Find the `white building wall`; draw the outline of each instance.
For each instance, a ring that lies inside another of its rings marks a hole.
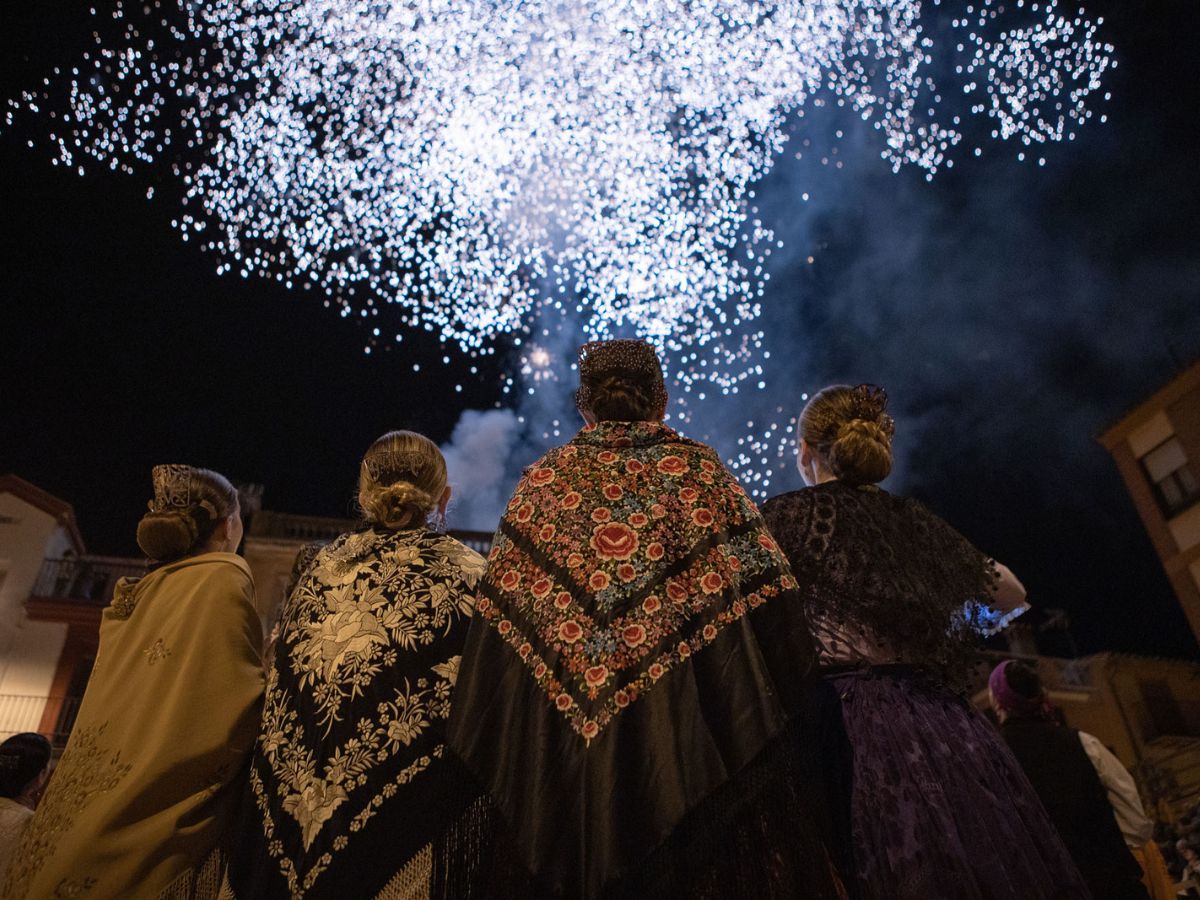
[[[0,734],[37,730],[67,634],[67,625],[59,623],[32,622],[26,617],[24,604],[35,583],[44,559],[60,557],[71,545],[69,534],[53,517],[12,494],[0,492],[0,663]]]

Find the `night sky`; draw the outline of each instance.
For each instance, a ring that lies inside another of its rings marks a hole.
[[[896,402],[902,489],[918,496],[1024,578],[1035,605],[1068,609],[1080,651],[1117,650],[1175,656],[1196,654],[1195,643],[1114,467],[1094,437],[1200,353],[1200,178],[1196,165],[1200,90],[1192,62],[1200,12],[1194,2],[1104,2],[1087,6],[1107,19],[1103,35],[1118,48],[1107,124],[1089,126],[1071,146],[1048,148],[1045,169],[1015,162],[1012,149],[997,148],[926,183],[919,172],[890,173],[871,149],[847,154],[847,167],[784,237],[796,255],[779,261],[766,302],[775,342],[795,342],[797,393],[840,379],[883,382]],[[445,442],[464,408],[486,409],[501,399],[498,365],[471,376],[467,363],[423,332],[407,333],[401,349],[363,354],[369,328],[338,316],[317,294],[214,273],[215,261],[180,240],[170,221],[179,213],[170,180],[152,173],[80,177],[50,165],[50,149],[19,129],[0,135],[0,197],[8,232],[0,248],[0,472],[12,471],[73,504],[91,552],[135,555],[134,528],[149,496],[149,467],[163,461],[212,466],[237,481],[263,483],[268,509],[335,516],[351,515],[358,455],[382,431],[405,426]],[[0,14],[0,100],[36,84],[56,65],[71,65],[93,25],[78,3],[4,4]],[[789,221],[788,167],[781,167],[761,190],[767,217]],[[806,247],[821,250],[810,266]]]

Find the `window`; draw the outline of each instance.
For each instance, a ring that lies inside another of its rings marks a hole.
[[[1173,436],[1142,456],[1141,463],[1154,488],[1160,505],[1165,515],[1171,517],[1190,507],[1200,499],[1200,480],[1189,463],[1182,444]]]

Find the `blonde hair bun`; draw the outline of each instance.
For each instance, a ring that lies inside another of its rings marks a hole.
[[[828,461],[831,471],[838,480],[851,484],[873,484],[885,479],[892,469],[892,455],[889,436],[881,425],[873,421],[862,419],[852,419],[842,424],[834,441],[828,450]]]
[[[447,472],[444,459],[437,445],[425,436],[410,431],[393,431],[382,436],[373,443],[364,456],[360,468],[358,501],[367,522],[398,530],[421,526],[434,510],[447,486]]]
[[[403,528],[424,520],[434,509],[436,502],[429,494],[409,482],[399,481],[392,484],[374,489],[363,494],[360,499],[364,512],[370,520],[391,528]]]
[[[886,392],[872,385],[832,385],[821,390],[809,401],[800,416],[800,435],[823,459],[836,479],[851,485],[874,484],[885,479],[892,469],[892,438],[895,423],[886,411]]]

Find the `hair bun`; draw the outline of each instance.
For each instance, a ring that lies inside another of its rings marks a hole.
[[[408,481],[401,480],[385,486],[378,487],[365,493],[361,500],[364,510],[370,519],[387,527],[398,529],[410,527],[423,521],[434,509],[436,501],[430,494]]]
[[[837,440],[852,435],[860,435],[866,438],[877,441],[886,445],[890,445],[890,436],[885,428],[878,421],[865,418],[853,418],[843,423],[838,429]]]
[[[139,522],[136,535],[138,545],[151,560],[162,562],[171,561],[183,556],[193,547],[199,536],[199,526],[193,517],[183,511],[171,511],[167,512],[148,512]]]
[[[829,449],[828,460],[831,471],[838,480],[852,485],[873,484],[883,480],[890,473],[892,466],[891,437],[886,427],[878,421],[861,418],[853,418],[842,423],[838,429],[837,436]]]

